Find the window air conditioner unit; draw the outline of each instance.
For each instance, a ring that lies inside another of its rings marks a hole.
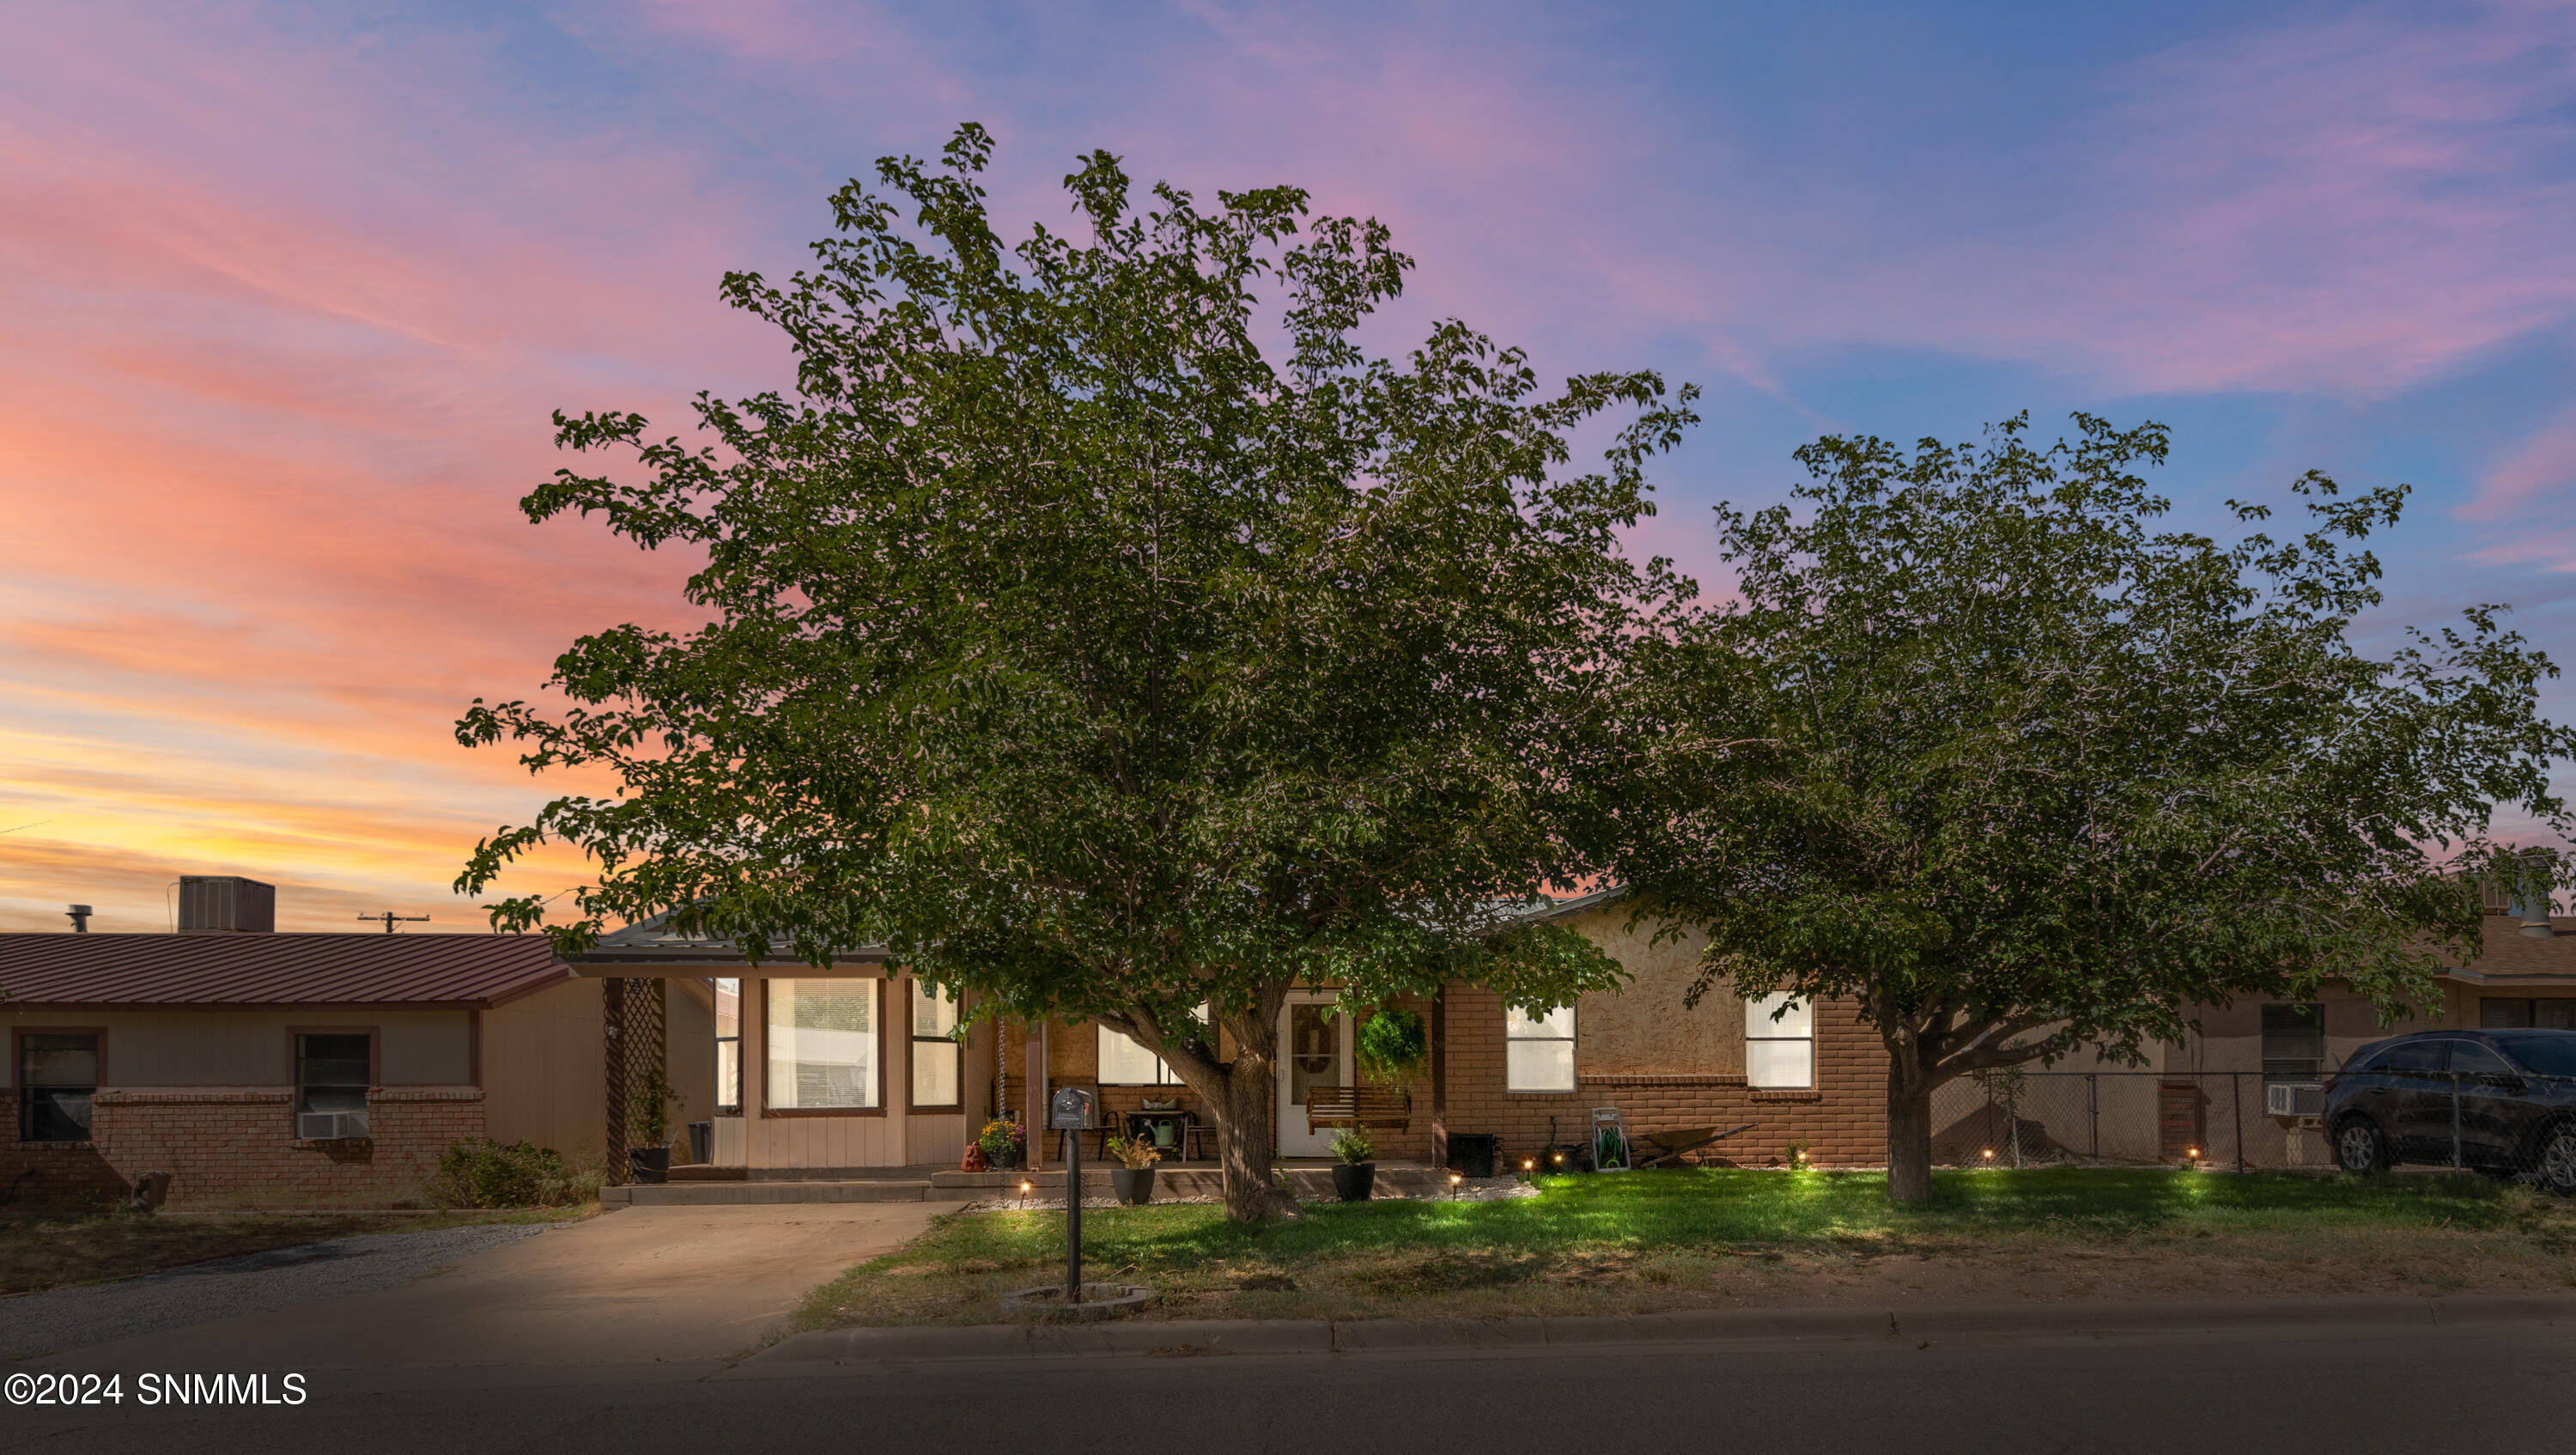
[[[2325,1090],[2320,1083],[2266,1083],[2265,1090],[2265,1115],[2277,1117],[2315,1117],[2321,1115],[2324,1108]]]
[[[366,1139],[369,1135],[366,1112],[346,1112],[324,1113],[304,1112],[297,1115],[297,1134],[299,1139],[311,1141]]]

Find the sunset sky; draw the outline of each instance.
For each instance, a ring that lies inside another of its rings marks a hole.
[[[481,927],[448,885],[476,838],[566,788],[453,744],[451,723],[471,698],[528,695],[572,635],[632,618],[679,624],[678,561],[639,555],[578,520],[527,525],[515,501],[554,467],[549,410],[634,407],[677,429],[687,395],[785,386],[784,349],[715,294],[726,268],[790,271],[828,222],[827,194],[889,151],[930,155],[964,119],[996,134],[995,204],[1017,229],[1065,220],[1058,178],[1093,147],[1190,189],[1297,183],[1325,210],[1380,216],[1420,265],[1384,348],[1451,314],[1526,348],[1548,374],[1649,365],[1707,388],[1706,425],[1657,477],[1663,512],[1641,542],[1710,573],[1710,503],[1775,501],[1796,475],[1788,451],[1823,431],[1959,437],[2026,407],[2052,432],[2072,408],[2172,425],[2178,518],[2214,528],[2229,495],[2281,503],[2302,469],[2418,489],[2412,516],[2388,544],[2389,627],[2491,600],[2562,660],[2576,644],[2576,5],[1412,5],[695,3],[138,5],[11,0],[0,12],[0,929],[61,929],[66,901],[96,904],[99,930],[166,929],[165,888],[182,873],[241,873],[278,884],[281,928],[340,929],[373,910],[432,915],[431,931]],[[580,873],[556,860],[519,881],[550,893]]]

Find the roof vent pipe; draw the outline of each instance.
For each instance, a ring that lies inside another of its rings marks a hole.
[[[2555,932],[2550,919],[2551,900],[2545,892],[2540,894],[2517,894],[2513,896],[2510,912],[2520,921],[2517,933],[2522,937],[2537,938],[2552,938]]]
[[[88,933],[88,920],[94,911],[92,906],[83,904],[70,904],[67,910],[67,917],[71,920],[74,933]]]

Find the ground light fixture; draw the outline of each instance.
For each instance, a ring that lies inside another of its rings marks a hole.
[[[1463,1181],[1463,1174],[1452,1172],[1449,1177],[1450,1195],[1455,1198]]]
[[[1994,1159],[1995,1153],[1992,1148],[1987,1148],[1982,1151],[1981,1155],[1983,1159],[1990,1161]]]

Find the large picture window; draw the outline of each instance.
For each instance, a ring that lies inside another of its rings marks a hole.
[[[911,1106],[915,1108],[946,1108],[960,1105],[962,1048],[954,1037],[960,1014],[955,995],[923,980],[911,980]]]
[[[1100,1085],[1127,1085],[1156,1086],[1181,1084],[1182,1080],[1163,1059],[1147,1051],[1128,1036],[1096,1023],[1097,1080]],[[1204,1025],[1209,1019],[1211,1008],[1203,1004],[1197,1011],[1197,1018]]]
[[[776,1110],[858,1111],[881,1109],[880,1076],[881,1062],[877,980],[776,979],[768,982],[766,1106]]]
[[[1575,1012],[1569,1005],[1534,1016],[1518,1009],[1507,1009],[1505,1019],[1506,1053],[1506,1090],[1516,1092],[1570,1092],[1575,1089]]]
[[[1797,1089],[1814,1086],[1813,1023],[1812,1003],[1790,999],[1786,993],[1777,993],[1746,1002],[1746,1069],[1748,1085],[1754,1088]]]
[[[92,1098],[97,1089],[99,1074],[99,1036],[94,1033],[24,1033],[18,1039],[18,1138],[25,1142],[88,1142],[91,1138]]]
[[[716,978],[714,982],[714,1034],[715,1048],[714,1113],[721,1116],[741,1115],[743,1086],[741,1052],[741,981],[737,978]]]

